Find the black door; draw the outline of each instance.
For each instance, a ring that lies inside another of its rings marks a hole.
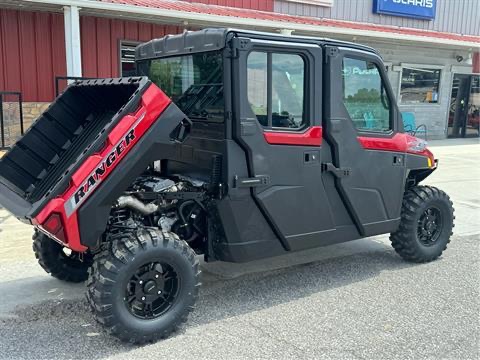
[[[237,179],[236,186],[251,186],[251,195],[286,250],[293,250],[320,245],[321,238],[334,230],[333,219],[321,177],[321,108],[322,104],[321,87],[322,49],[316,44],[300,44],[237,38],[236,56],[233,62],[235,87],[238,91],[238,105],[234,117],[236,139],[245,150],[249,169],[249,178]]]
[[[334,209],[334,220],[338,235],[345,238],[371,235],[390,232],[396,229],[399,221],[405,178],[405,154],[394,149],[398,138],[398,111],[381,59],[372,53],[352,50],[348,48],[325,47],[326,61],[324,76],[324,108],[323,131],[326,144],[322,160],[325,164],[324,180],[327,192]]]

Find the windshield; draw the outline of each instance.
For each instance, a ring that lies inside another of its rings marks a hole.
[[[196,54],[150,60],[140,68],[140,72],[147,76],[172,99],[172,100],[191,120],[224,121],[223,75],[223,65],[222,54],[219,52],[209,52]]]

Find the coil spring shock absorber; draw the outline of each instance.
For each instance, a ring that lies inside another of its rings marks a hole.
[[[109,232],[111,235],[115,235],[122,231],[122,227],[128,226],[127,225],[127,223],[130,218],[130,212],[128,209],[124,208],[117,208],[112,211],[110,215],[109,222],[108,221]]]

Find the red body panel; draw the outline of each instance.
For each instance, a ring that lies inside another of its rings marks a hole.
[[[33,220],[34,225],[41,227],[53,213],[60,215],[64,228],[67,246],[73,250],[81,252],[88,250],[80,242],[78,220],[77,213],[83,202],[95,191],[101,186],[101,182],[116,168],[127,153],[133,149],[138,141],[159,117],[171,101],[159,88],[152,84],[143,94],[139,108],[134,113],[124,116],[110,133],[107,138],[105,146],[97,153],[90,155],[72,176],[69,187],[63,194],[51,200]],[[78,203],[71,214],[66,213],[66,205],[81,188],[85,194]],[[106,161],[115,152],[115,158],[108,167],[104,166],[104,172],[99,176],[94,174],[95,170]],[[89,188],[88,180],[95,175],[95,184]],[[125,143],[124,138],[133,131],[134,136]],[[116,151],[120,145],[121,152]]]
[[[264,136],[267,143],[274,145],[287,145],[310,146],[321,146],[322,140],[322,127],[318,126],[313,126],[303,133],[294,133],[275,131],[265,131]]]
[[[415,150],[413,145],[417,144],[421,140],[415,137],[405,133],[396,133],[393,137],[389,138],[381,137],[373,137],[359,136],[358,140],[364,149],[371,150],[399,152],[410,153],[427,157],[434,163],[434,156],[426,147],[420,150]],[[286,145],[309,146],[321,146],[323,133],[321,126],[313,126],[303,133],[296,133],[277,131],[264,131],[264,135],[266,142],[272,145]]]
[[[414,154],[428,157],[434,164],[434,157],[430,150],[429,151],[426,147],[421,150],[414,150],[412,146],[422,140],[415,137],[405,133],[397,133],[391,138],[385,138],[365,137],[359,136],[358,139],[361,144],[365,149],[372,150],[391,151],[396,152],[402,152]]]

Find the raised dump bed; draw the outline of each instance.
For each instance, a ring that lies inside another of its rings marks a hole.
[[[139,77],[132,78],[106,79],[77,81],[68,87],[35,122],[21,139],[0,159],[0,184],[8,188],[30,204],[39,200],[63,177],[68,174],[67,170],[73,168],[75,164],[81,164],[81,159],[87,155],[89,149],[101,146],[104,137],[100,135],[106,132],[112,127],[127,113],[133,111],[137,107],[142,93],[149,83],[148,79]]]

